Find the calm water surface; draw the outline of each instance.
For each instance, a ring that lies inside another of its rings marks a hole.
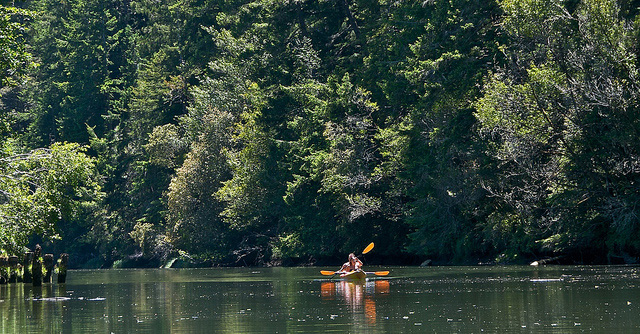
[[[640,267],[597,266],[569,267],[553,266],[539,268],[510,266],[506,267],[403,267],[367,268],[367,270],[391,270],[389,277],[376,277],[360,284],[327,279],[319,274],[319,270],[332,268],[177,269],[93,270],[69,271],[67,285],[46,285],[41,288],[18,284],[0,286],[0,333],[315,333],[458,333],[627,333],[640,332]]]

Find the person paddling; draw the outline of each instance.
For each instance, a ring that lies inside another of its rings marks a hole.
[[[339,271],[339,272],[344,273],[361,270],[363,263],[356,257],[354,253],[350,253],[348,258],[348,262],[344,263]]]
[[[343,265],[339,271],[333,271],[321,270],[321,274],[333,278],[337,274],[341,274],[340,276],[344,278],[364,279],[367,274],[373,274],[377,276],[387,276],[389,273],[389,271],[363,272],[362,269],[363,264],[352,252],[349,256],[349,261]],[[373,241],[363,250],[362,255],[366,254],[372,250],[374,246]],[[349,275],[354,273],[358,275]]]

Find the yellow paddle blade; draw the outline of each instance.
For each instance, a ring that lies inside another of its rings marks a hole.
[[[389,273],[389,271],[377,271],[379,272],[374,272],[375,275],[380,276],[387,276]]]
[[[372,241],[364,250],[362,253],[362,254],[366,254],[371,251],[374,247],[374,243]]]
[[[324,275],[334,275],[335,273],[335,271],[323,271],[325,270],[321,271],[321,274]]]

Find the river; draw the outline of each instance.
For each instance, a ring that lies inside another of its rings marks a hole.
[[[320,270],[333,268],[254,268],[69,270],[66,284],[48,284],[38,288],[22,284],[0,285],[0,333],[315,333],[620,333],[640,332],[640,268],[628,266],[550,266],[537,268],[524,266],[488,266],[484,267],[367,267],[366,270],[390,270],[389,276],[373,277],[362,283],[343,282],[320,275]]]

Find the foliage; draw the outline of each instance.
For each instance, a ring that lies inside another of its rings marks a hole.
[[[3,224],[17,224],[15,230],[0,229],[2,248],[16,249],[25,245],[34,232],[91,266],[157,265],[176,255],[214,265],[288,264],[332,261],[375,241],[374,260],[416,261],[423,258],[460,263],[523,261],[544,256],[563,256],[570,262],[604,262],[640,256],[640,225],[637,218],[639,154],[638,34],[640,12],[632,0],[560,0],[336,1],[215,0],[43,1],[17,3],[26,8],[0,7],[0,81],[0,121]]]
[[[24,42],[26,35],[26,26],[25,22],[30,20],[34,13],[26,10],[8,6],[0,5],[0,36],[3,36],[0,40],[0,87],[7,85],[16,84],[16,79],[25,74],[36,65]]]
[[[225,160],[223,152],[230,142],[229,129],[233,120],[229,113],[220,112],[206,117],[203,132],[196,143],[194,143],[184,162],[173,177],[166,196],[168,210],[167,219],[167,232],[171,242],[181,249],[193,254],[210,254],[219,260],[224,257],[224,252],[229,246],[220,214],[224,207],[214,195],[216,190],[229,178],[230,168]]]
[[[86,214],[86,208],[89,203],[100,199],[100,181],[97,176],[93,159],[85,154],[86,149],[76,144],[54,144],[48,149],[40,149],[29,151],[23,151],[10,141],[3,144],[0,162],[0,193],[2,197],[0,204],[0,223],[2,227],[0,235],[0,249],[7,252],[20,251],[28,243],[28,237],[35,233],[49,239],[60,239],[60,231],[65,229],[57,224],[76,221],[78,215]]]
[[[520,243],[521,251],[577,253],[586,250],[615,254],[637,251],[638,245],[632,236],[638,233],[633,206],[637,198],[634,168],[638,147],[631,139],[637,132],[637,78],[636,55],[631,43],[635,29],[621,18],[619,4],[614,1],[583,1],[572,10],[552,1],[528,1],[520,2],[502,1],[507,15],[504,22],[506,31],[513,31],[514,44],[504,50],[517,60],[491,76],[485,85],[483,97],[478,100],[478,117],[484,137],[492,141],[491,154],[496,160],[496,173],[500,177],[484,184],[486,189],[505,204],[505,209],[492,213],[495,223],[508,227],[499,233],[512,234],[516,238],[504,236],[509,244]],[[520,235],[527,235],[525,243]]]

